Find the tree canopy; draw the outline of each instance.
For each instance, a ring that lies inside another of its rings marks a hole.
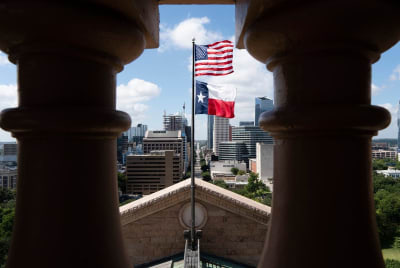
[[[230,169],[232,170],[231,171],[233,175],[237,175],[239,170],[238,168],[234,167]]]
[[[9,190],[4,188],[0,188],[0,266],[1,268],[5,267],[5,265],[7,258],[8,250],[10,245],[13,226],[14,222],[15,212],[15,191]]]
[[[395,244],[396,238],[400,237],[400,179],[395,179],[391,177],[386,177],[383,175],[374,173],[373,178],[374,199],[375,203],[376,215],[377,222],[379,235],[382,246],[387,247],[393,246]]]

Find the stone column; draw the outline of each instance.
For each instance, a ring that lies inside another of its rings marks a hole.
[[[389,1],[338,1],[314,1],[307,4],[270,4],[253,10],[253,19],[244,26],[244,43],[249,53],[262,62],[273,72],[275,89],[274,97],[275,107],[273,111],[262,114],[260,126],[272,134],[275,140],[274,155],[274,191],[272,205],[272,217],[259,267],[278,268],[356,267],[371,268],[384,267],[377,232],[372,188],[371,147],[371,137],[390,123],[390,114],[383,108],[371,105],[371,64],[379,58],[380,53],[388,49],[399,40],[399,27],[392,25],[399,25],[399,8]],[[248,5],[247,13],[255,6]]]
[[[48,268],[61,267],[131,267],[123,247],[118,206],[116,158],[116,137],[131,126],[128,114],[116,110],[116,75],[124,65],[138,57],[146,46],[144,26],[114,9],[104,5],[71,3],[67,4],[36,1],[2,1],[0,8],[0,48],[9,54],[10,60],[18,65],[18,89],[19,103],[18,108],[4,110],[1,114],[1,127],[11,132],[18,142],[18,175],[16,216],[11,247],[8,257],[7,268],[34,267]]]

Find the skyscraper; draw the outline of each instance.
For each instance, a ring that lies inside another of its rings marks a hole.
[[[164,130],[171,131],[176,131],[180,130],[184,132],[185,130],[185,126],[189,125],[188,124],[187,120],[183,114],[168,115],[164,114],[163,117],[163,122]]]
[[[144,124],[139,123],[136,127],[131,127],[128,131],[124,132],[124,135],[128,136],[129,143],[130,142],[136,142],[137,144],[141,144],[148,128],[148,126]]]
[[[248,158],[247,156],[248,156],[246,145],[244,142],[232,141],[224,141],[226,142],[221,142],[220,141],[218,150],[219,150],[218,156],[218,160],[236,160],[241,161]]]
[[[273,108],[273,101],[270,99],[266,97],[256,97],[255,100],[255,126],[259,126],[259,118],[262,112],[271,111]]]
[[[126,136],[123,132],[117,139],[117,161],[122,164],[126,163],[125,162],[125,154],[127,153],[128,149],[128,136]]]
[[[179,155],[180,163],[181,163],[180,168],[180,174],[184,174],[185,162],[185,155],[186,151],[184,146],[185,144],[185,140],[180,130],[178,131],[168,131],[163,130],[159,131],[147,131],[145,136],[143,140],[143,150],[144,154],[149,154],[153,151],[166,150],[174,150],[175,154]]]
[[[219,143],[225,141],[229,141],[229,119],[216,116],[214,118],[213,139],[213,151],[218,157],[219,149]]]
[[[213,149],[213,138],[214,120],[214,115],[208,115],[207,126],[207,148],[209,149]]]
[[[273,140],[269,133],[262,130],[260,127],[256,126],[241,126],[237,127],[233,127],[232,134],[232,141],[242,142],[245,143],[248,155],[248,158],[256,158],[256,143],[273,144]]]
[[[254,126],[254,121],[240,121],[239,124],[239,126]]]
[[[187,133],[186,131],[189,130],[190,132],[190,128],[187,128],[188,124],[188,122],[185,116],[185,113],[183,109],[183,112],[180,112],[176,114],[172,114],[168,115],[164,112],[163,118],[163,122],[164,130],[169,131],[180,131],[183,141],[183,151],[184,169],[186,172],[188,165],[189,161],[188,156],[188,138],[189,136],[191,140],[191,133]]]

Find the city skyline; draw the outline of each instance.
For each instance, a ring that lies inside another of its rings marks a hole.
[[[117,76],[117,108],[130,114],[132,119],[132,126],[142,123],[147,125],[152,130],[163,129],[163,111],[179,112],[183,104],[186,103],[186,117],[190,123],[191,75],[191,39],[195,36],[197,44],[206,44],[225,39],[234,40],[234,6],[227,5],[199,6],[160,6],[160,48],[146,50],[137,60],[126,66],[124,71]],[[234,66],[234,73],[225,77],[206,77],[198,79],[211,83],[233,85],[237,87],[237,95],[235,111],[238,116],[229,122],[233,125],[238,125],[239,121],[254,121],[254,98],[264,96],[273,99],[273,81],[272,74],[266,70],[265,65],[256,61],[244,50],[235,49],[233,62]],[[383,54],[379,62],[373,65],[372,88],[372,103],[386,108],[392,113],[392,122],[388,128],[379,132],[378,138],[397,138],[397,120],[398,102],[400,98],[400,44]],[[17,103],[17,79],[16,66],[9,63],[5,54],[0,52],[0,109],[15,107]],[[196,119],[196,140],[207,140],[207,115],[198,115]],[[16,141],[6,131],[0,131],[0,141]]]

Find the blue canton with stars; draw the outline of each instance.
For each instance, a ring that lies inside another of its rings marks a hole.
[[[206,60],[208,59],[208,55],[207,52],[208,46],[202,45],[195,45],[195,61],[200,60]]]
[[[195,107],[195,114],[208,114],[208,95],[209,97],[207,83],[199,81],[196,80],[196,88]]]

